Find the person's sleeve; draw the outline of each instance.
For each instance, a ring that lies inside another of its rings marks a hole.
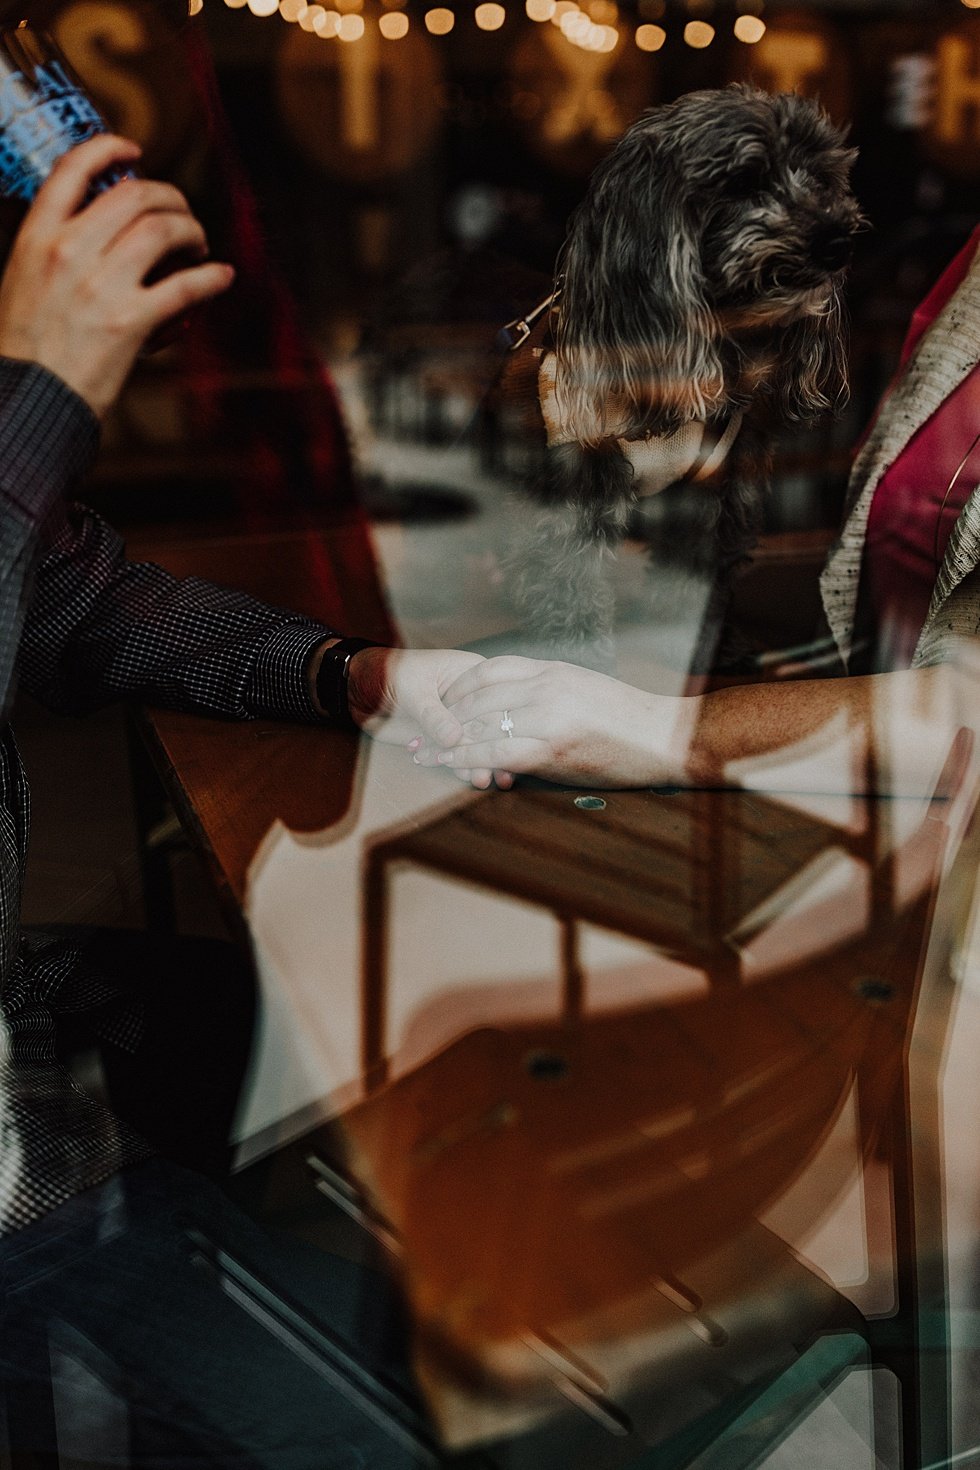
[[[98,446],[98,423],[88,406],[57,377],[35,364],[0,357],[0,717],[6,719],[13,698],[17,661],[44,523],[65,492],[89,466]]]
[[[326,639],[339,635],[326,625],[195,578],[178,579],[154,564],[127,561],[122,538],[92,511],[72,504],[49,529],[49,541],[39,562],[21,644],[19,672],[24,687],[49,708],[78,715],[120,698],[138,697],[161,706],[241,720],[261,716],[322,723],[308,693],[306,671],[313,650]]]

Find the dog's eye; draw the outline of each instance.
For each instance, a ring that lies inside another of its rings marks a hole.
[[[763,160],[752,160],[739,165],[730,170],[725,181],[725,191],[731,198],[742,199],[750,198],[764,191],[767,181],[767,170]]]

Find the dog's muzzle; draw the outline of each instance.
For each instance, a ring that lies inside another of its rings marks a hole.
[[[834,275],[848,266],[853,254],[853,237],[851,232],[835,222],[827,221],[817,226],[811,240],[811,254],[814,263]]]

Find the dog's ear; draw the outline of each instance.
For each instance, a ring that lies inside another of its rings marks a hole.
[[[787,328],[779,340],[779,369],[774,386],[774,397],[780,413],[789,421],[807,421],[827,411],[837,412],[846,404],[849,394],[844,313],[839,292],[835,290],[827,309],[820,316],[804,318]]]
[[[560,261],[562,284],[556,336],[556,404],[569,436],[588,444],[610,437],[641,437],[669,432],[684,422],[706,417],[723,398],[724,376],[718,349],[718,324],[706,301],[697,230],[691,219],[687,183],[676,176],[667,146],[658,146],[658,114],[648,114],[633,127],[593,175],[586,197],[576,213]]]

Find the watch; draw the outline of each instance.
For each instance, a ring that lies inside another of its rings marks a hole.
[[[365,648],[387,646],[368,639],[350,637],[341,639],[323,651],[316,678],[316,692],[318,703],[337,727],[358,732],[359,727],[351,714],[348,699],[348,687],[350,664],[354,655]]]

